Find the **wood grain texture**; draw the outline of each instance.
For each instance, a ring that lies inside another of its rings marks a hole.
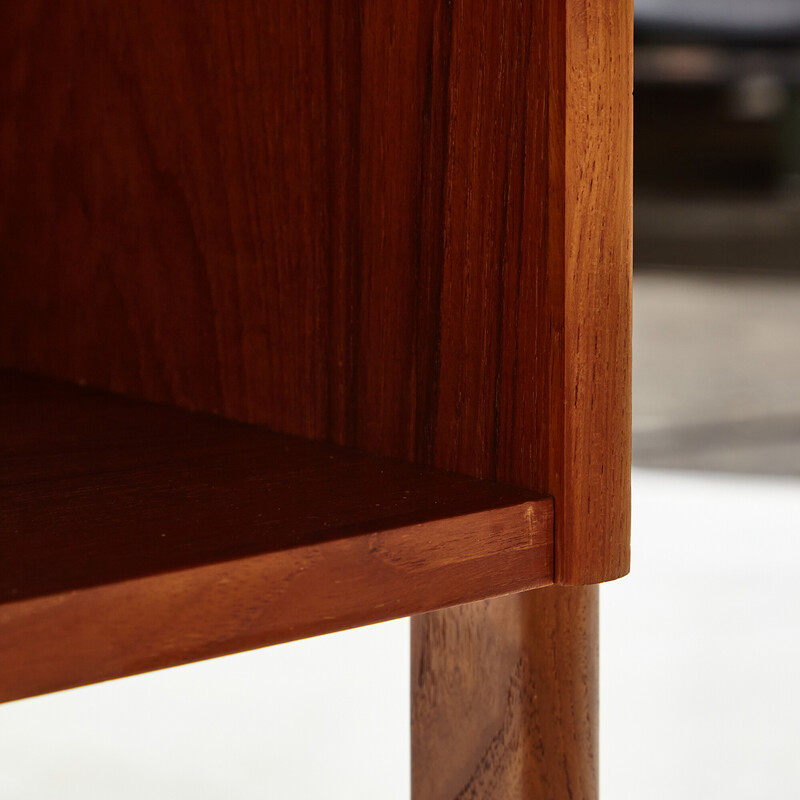
[[[0,362],[253,422],[284,432],[530,488],[555,496],[557,581],[577,584],[615,578],[627,571],[630,399],[630,0],[360,0],[283,0],[231,3],[179,0],[8,0],[2,4],[0,103]],[[424,678],[414,689],[416,797],[591,797],[594,791],[594,588],[549,590],[414,620],[414,641],[426,641]],[[459,674],[480,676],[478,716],[471,717]]]
[[[554,587],[416,617],[412,634],[412,795],[417,800],[584,800],[597,797],[597,716],[598,692],[597,587]]]
[[[270,426],[274,430],[337,443],[550,493],[557,499],[557,579],[577,583],[617,577],[627,568],[626,488],[629,372],[626,331],[626,175],[614,171],[626,145],[628,108],[609,75],[624,72],[624,4],[576,3],[548,2],[464,0],[282,0],[234,3],[167,0],[9,0],[2,4],[0,95],[0,363]]]
[[[629,1],[553,0],[547,4],[549,39],[547,278],[541,286],[553,311],[549,360],[549,393],[538,398],[548,405],[547,419],[562,421],[548,429],[548,487],[556,498],[557,538],[556,579],[563,583],[591,582],[624,574],[628,570],[630,411],[631,58],[633,13]],[[516,596],[435,612],[412,620],[412,784],[414,800],[597,800],[597,587],[554,587]],[[518,461],[503,477],[520,485],[536,485]]]
[[[565,327],[565,483],[564,518],[558,530],[557,582],[586,584],[624,575],[630,570],[630,513],[632,277],[633,41],[633,0],[567,0],[564,37],[565,97]]]
[[[0,372],[0,565],[0,699],[6,700],[387,619],[552,582],[553,501],[521,490],[266,431],[204,415],[134,401],[49,380]]]

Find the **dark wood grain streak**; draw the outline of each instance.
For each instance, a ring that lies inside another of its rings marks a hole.
[[[6,700],[378,621],[549,583],[553,579],[552,500],[520,490],[213,418],[41,379],[0,371],[0,698]]]
[[[559,581],[578,584],[616,577],[627,569],[625,446],[629,378],[625,305],[627,177],[615,176],[616,154],[624,150],[628,108],[619,97],[627,64],[617,34],[584,41],[594,27],[625,26],[623,4],[587,4],[585,13],[572,6],[567,27],[562,0],[543,3],[424,0],[222,2],[10,0],[2,5],[0,196],[0,363],[265,425],[272,429],[533,488],[557,498]],[[608,107],[585,108],[586,97],[610,98]],[[603,75],[611,61],[621,76],[613,86]]]

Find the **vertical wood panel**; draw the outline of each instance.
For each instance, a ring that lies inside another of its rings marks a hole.
[[[591,583],[626,574],[629,570],[631,414],[632,176],[633,0],[568,0],[566,6],[565,49],[566,74],[565,135],[565,405],[565,477],[564,520],[558,531],[557,581],[568,583]]]

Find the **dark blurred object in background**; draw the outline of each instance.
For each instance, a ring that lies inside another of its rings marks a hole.
[[[684,188],[769,188],[796,179],[800,174],[800,0],[639,0],[636,11],[635,57],[637,129],[636,174],[643,185],[673,183]]]
[[[635,176],[636,182],[635,257],[638,264],[773,271],[800,268],[800,0],[638,0],[636,7],[635,50]]]
[[[634,463],[643,466],[800,476],[800,0],[637,0],[635,21],[634,380]]]

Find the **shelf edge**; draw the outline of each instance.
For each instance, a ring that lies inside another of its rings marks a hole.
[[[0,605],[0,702],[17,699],[378,622],[551,584],[553,580],[553,502],[549,497],[489,510],[264,554]]]

